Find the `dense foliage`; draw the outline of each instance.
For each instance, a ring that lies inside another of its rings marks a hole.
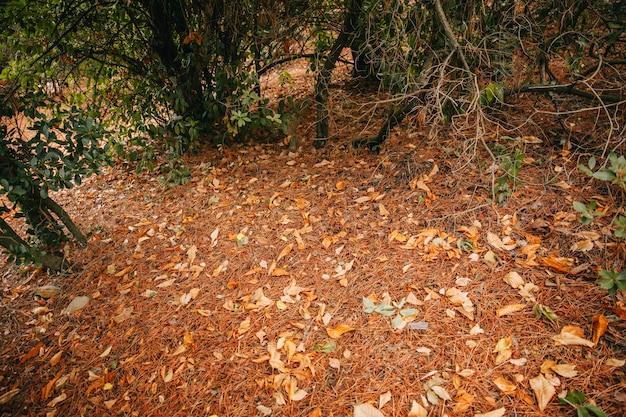
[[[579,96],[579,109],[592,108],[598,113],[598,129],[609,129],[609,139],[622,134],[619,109],[624,97],[623,59],[626,6],[625,0],[599,1],[569,0],[552,1],[360,0],[248,0],[242,1],[206,0],[135,0],[121,1],[47,0],[7,0],[0,2],[0,30],[5,41],[0,47],[0,77],[3,118],[0,189],[29,223],[31,232],[45,247],[56,247],[64,235],[59,224],[39,208],[49,199],[48,191],[68,187],[100,168],[111,156],[135,160],[137,168],[150,167],[157,150],[170,155],[168,180],[183,183],[188,172],[177,157],[204,140],[221,145],[227,140],[278,136],[287,126],[296,106],[289,96],[274,104],[264,97],[259,77],[280,64],[294,59],[308,59],[315,74],[316,146],[323,146],[333,135],[329,128],[328,90],[336,64],[343,59],[353,65],[353,76],[388,94],[388,116],[375,136],[355,139],[353,144],[378,149],[396,125],[420,106],[423,119],[434,127],[464,119],[483,127],[483,121],[493,121],[514,130],[499,112],[507,97],[524,91],[551,97],[557,113],[562,109],[554,94]],[[11,234],[10,244],[0,243],[17,257],[32,250]],[[16,124],[19,118],[25,119],[31,128],[20,131]],[[568,132],[567,115],[558,120]],[[11,233],[9,226],[2,222],[2,230]],[[557,60],[559,72],[550,64]]]

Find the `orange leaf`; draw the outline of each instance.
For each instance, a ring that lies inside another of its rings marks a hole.
[[[328,334],[330,338],[336,339],[340,337],[345,333],[355,330],[357,330],[354,328],[344,324],[341,324],[331,329],[326,329]]]
[[[602,336],[607,330],[608,326],[608,321],[603,314],[598,314],[593,317],[592,322],[592,342],[596,345],[598,344],[599,340]]]
[[[572,274],[571,267],[573,266],[573,262],[570,258],[558,257],[554,255],[550,255],[541,259],[542,264],[551,268],[557,271],[562,272],[568,274]]]
[[[281,276],[289,275],[289,272],[282,268],[275,268],[272,272],[272,274],[271,275],[276,277]]]
[[[29,352],[24,355],[19,362],[18,365],[20,365],[24,363],[30,359],[34,357],[39,353],[40,349],[44,347],[45,345],[41,342],[39,342],[36,346],[29,350]]]

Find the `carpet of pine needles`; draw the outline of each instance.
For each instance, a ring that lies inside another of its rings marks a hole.
[[[503,138],[497,131],[481,139],[498,143],[511,155],[519,148],[526,159],[503,204],[492,205],[494,160],[471,131],[441,131],[429,139],[428,126],[408,124],[396,130],[379,155],[349,147],[348,118],[360,110],[357,95],[338,88],[333,93],[336,140],[320,151],[312,147],[312,113],[298,129],[303,142],[298,152],[289,152],[284,142],[234,144],[219,151],[210,145],[184,159],[192,173],[189,184],[173,187],[162,185],[159,171],[134,174],[133,167],[122,164],[54,196],[90,236],[88,248],[65,247],[72,268],[57,276],[0,262],[0,397],[1,416],[336,416],[353,416],[356,404],[369,403],[385,416],[471,416],[503,408],[506,416],[576,416],[575,408],[558,404],[557,393],[578,390],[612,417],[626,415],[626,366],[617,366],[626,356],[623,296],[610,296],[596,284],[598,268],[624,267],[624,242],[613,239],[609,227],[618,202],[605,185],[587,177],[575,167],[591,155],[543,135],[541,143]],[[598,314],[607,319],[608,328],[594,346],[560,345],[554,339],[566,325],[583,329],[583,339],[593,340]],[[595,199],[606,214],[583,227],[571,203]],[[556,392],[542,412],[530,381],[542,374]],[[530,299],[504,280],[513,271],[533,287]],[[376,305],[388,301],[392,315],[364,312],[364,296]],[[554,323],[532,313],[535,303],[549,308],[558,316]],[[544,363],[574,365],[574,376],[561,376]],[[67,306],[78,296],[90,297],[87,306],[67,315]],[[61,291],[50,299],[36,296],[36,289],[51,284]],[[413,309],[400,326],[394,320],[401,309]],[[518,304],[520,309],[502,315],[500,308]],[[451,295],[461,292],[467,302],[460,306]],[[370,127],[362,125],[351,132],[358,135]],[[494,245],[493,234],[509,247]],[[576,243],[586,240],[592,244],[583,250]]]

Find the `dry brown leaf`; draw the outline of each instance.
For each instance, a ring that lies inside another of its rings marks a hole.
[[[503,243],[503,241],[495,234],[491,232],[487,232],[487,241],[489,245],[496,249],[507,251],[514,250],[517,245],[516,243],[508,244]]]
[[[572,245],[570,249],[574,252],[587,252],[593,249],[594,245],[594,244],[591,240],[587,239],[584,240],[576,242]]]
[[[543,411],[546,407],[555,393],[555,389],[553,385],[541,374],[536,377],[529,380],[530,385],[533,390],[535,394],[540,411],[544,412]]]
[[[428,412],[426,408],[424,408],[421,404],[414,400],[412,402],[411,408],[407,416],[408,417],[426,417],[428,416]]]
[[[512,287],[512,288],[517,289],[520,287],[522,287],[525,283],[522,277],[515,271],[511,271],[503,277],[504,281]]]
[[[474,417],[501,417],[505,415],[506,409],[504,407],[485,413],[475,414]]]
[[[501,391],[506,394],[508,394],[514,392],[517,388],[517,386],[513,383],[504,378],[500,377],[497,378],[493,380],[493,382],[498,388]]]
[[[603,363],[607,366],[614,367],[621,367],[625,365],[626,364],[626,360],[622,360],[615,358],[609,358]]]
[[[512,347],[513,343],[513,342],[512,338],[508,337],[504,338],[501,338],[497,343],[493,351],[494,353],[503,351],[508,350]]]
[[[385,393],[380,395],[379,398],[379,409],[382,409],[385,404],[389,402],[392,398],[392,395],[390,391],[388,391]]]
[[[593,317],[592,322],[592,341],[594,346],[598,344],[599,340],[606,332],[608,328],[608,321],[603,314],[598,314]]]
[[[526,308],[526,304],[511,304],[497,309],[496,312],[498,317],[499,317],[515,313],[520,311]]]
[[[383,413],[378,409],[371,404],[367,403],[359,404],[354,405],[354,412],[353,417],[384,417]]]
[[[356,329],[350,326],[343,324],[341,324],[331,329],[326,329],[327,333],[331,338],[336,339],[340,337],[345,333],[356,330]]]
[[[290,243],[282,250],[276,259],[276,263],[277,263],[284,257],[288,254],[290,253],[293,248],[293,243]]]
[[[458,372],[457,373],[457,374],[463,377],[469,377],[473,376],[476,372],[475,370],[468,369],[464,369]]]
[[[559,272],[562,272],[568,274],[572,274],[571,268],[574,266],[574,261],[570,258],[559,257],[555,255],[548,255],[550,256],[540,258],[542,264],[551,268]]]
[[[250,318],[246,318],[245,320],[240,323],[237,333],[240,335],[246,332],[250,329],[251,323]]]
[[[277,267],[273,269],[271,275],[275,277],[290,275],[290,273],[284,269],[279,267]]]
[[[462,393],[458,393],[454,399],[456,404],[453,410],[453,414],[459,414],[464,412],[468,410],[472,405],[475,399],[475,396],[463,391]]]
[[[572,378],[578,375],[578,373],[575,369],[576,365],[568,364],[558,364],[551,367],[551,370],[557,374],[563,377],[568,378]]]
[[[593,347],[595,346],[593,342],[583,338],[584,334],[584,330],[580,327],[568,325],[563,327],[560,334],[552,337],[556,346],[563,345],[581,345],[589,347]]]

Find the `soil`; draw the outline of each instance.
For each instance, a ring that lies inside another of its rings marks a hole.
[[[5,416],[76,416],[99,415],[164,416],[377,416],[376,409],[385,416],[471,416],[494,411],[490,416],[571,416],[577,413],[572,405],[559,405],[557,395],[578,390],[610,416],[626,415],[626,352],[624,294],[612,296],[597,285],[598,269],[624,269],[624,241],[613,237],[611,223],[624,201],[607,185],[584,175],[577,167],[595,153],[600,159],[604,145],[599,128],[577,121],[577,132],[596,135],[577,148],[550,116],[536,111],[551,106],[532,95],[519,97],[506,111],[511,119],[525,119],[525,111],[535,114],[534,122],[514,132],[443,128],[435,132],[415,115],[393,133],[380,154],[351,148],[350,139],[374,134],[385,107],[375,105],[376,92],[358,92],[339,84],[332,92],[334,138],[321,151],[313,148],[312,113],[297,128],[302,147],[291,153],[284,142],[235,144],[219,151],[209,145],[184,159],[192,174],[188,185],[163,186],[158,171],[137,173],[122,164],[53,197],[91,237],[85,250],[68,245],[64,251],[72,266],[65,274],[51,275],[35,268],[18,268],[1,261],[0,415]],[[596,201],[604,215],[583,226],[572,203]],[[518,151],[524,157],[516,179],[507,177],[501,162]],[[500,205],[492,203],[497,179],[504,176],[506,185]],[[66,310],[74,299],[87,296],[89,304],[73,312]],[[44,285],[58,286],[59,294],[42,294]],[[294,86],[301,97],[312,92]]]

